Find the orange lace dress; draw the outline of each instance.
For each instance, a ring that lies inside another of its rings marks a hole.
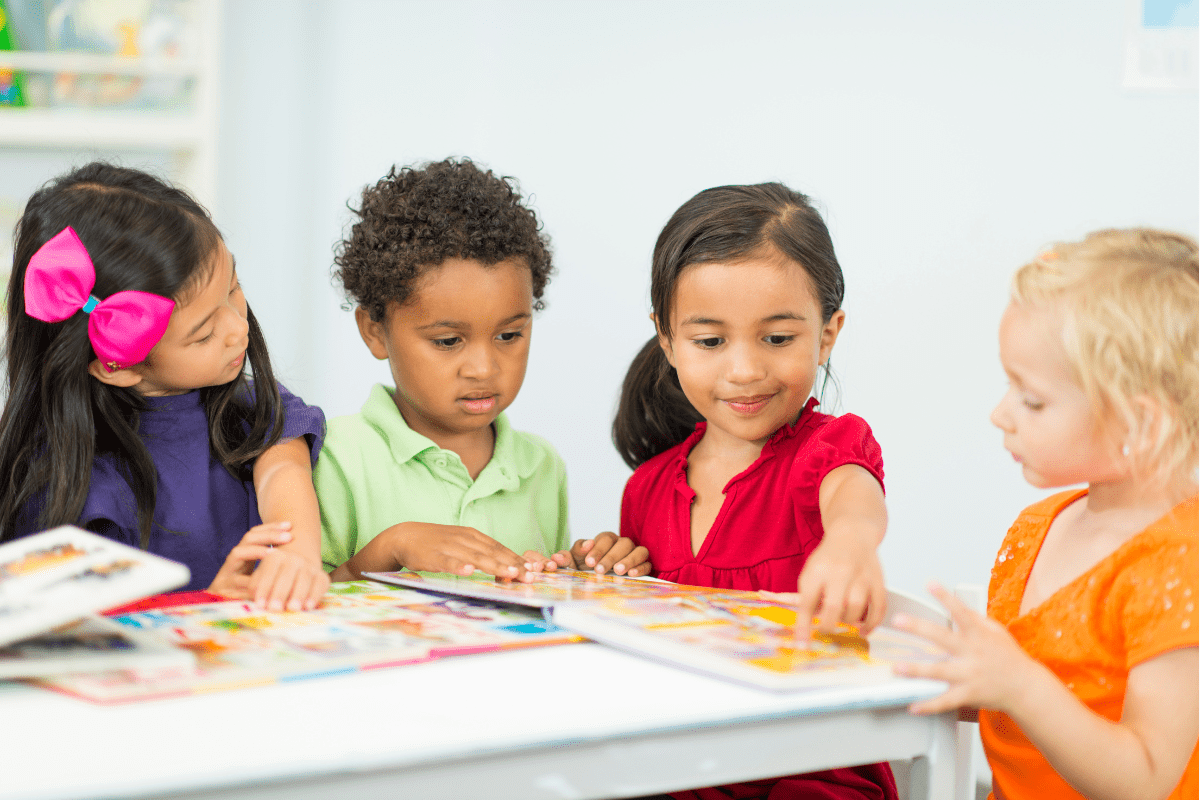
[[[1022,617],[1019,610],[1028,577],[1051,522],[1065,508],[1086,493],[1086,489],[1059,493],[1026,509],[1009,530],[992,571],[987,614],[1005,625],[1029,655],[1046,665],[1092,711],[1114,721],[1120,720],[1129,672],[1134,666],[1177,648],[1197,646],[1200,597],[1197,528],[1198,509],[1196,496],[1182,503]],[[980,731],[993,774],[994,798],[1001,800],[1050,800],[1083,798],[1063,780],[1006,714],[980,711]],[[1197,799],[1198,762],[1195,748],[1182,778],[1168,800]]]

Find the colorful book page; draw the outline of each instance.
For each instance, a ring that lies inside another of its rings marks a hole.
[[[185,584],[190,576],[186,566],[71,526],[65,526],[18,539],[0,546],[0,646],[39,634],[92,613]]]
[[[182,591],[157,594],[103,611],[106,616],[116,616],[146,610],[204,603],[222,602],[229,598],[211,592],[200,590]]]
[[[194,664],[194,657],[189,651],[172,646],[158,636],[135,630],[102,617],[89,617],[51,632],[0,647],[0,678],[7,679],[126,669],[185,668]]]
[[[245,602],[231,601],[146,610],[113,618],[124,626],[153,633],[196,656],[196,664],[189,668],[113,671],[37,681],[40,685],[97,702],[108,703],[222,690],[414,663],[447,656],[576,641],[580,638],[557,627],[535,611],[435,595],[367,581],[334,584],[317,610],[275,613]]]
[[[817,686],[863,683],[891,679],[894,661],[930,661],[944,658],[944,654],[923,640],[883,627],[863,638],[855,628],[843,625],[834,634],[815,634],[808,641],[796,638],[796,611],[785,605],[744,592],[747,596],[700,595],[636,599],[612,597],[593,603],[572,603],[555,606],[551,616],[558,625],[610,646],[685,668],[756,687],[780,691],[805,689]]]
[[[428,591],[539,608],[548,608],[562,603],[600,600],[608,598],[653,598],[700,595],[741,595],[756,597],[756,593],[681,585],[655,579],[633,578],[609,574],[599,575],[593,572],[572,570],[557,570],[553,572],[534,573],[532,582],[501,581],[480,571],[468,576],[429,575],[407,571],[376,573],[364,573],[367,577],[384,582]]]

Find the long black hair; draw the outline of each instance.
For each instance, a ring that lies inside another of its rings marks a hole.
[[[93,461],[108,453],[134,493],[142,547],[147,547],[156,503],[157,470],[138,434],[139,414],[146,409],[142,396],[132,389],[108,385],[89,375],[88,364],[97,358],[88,337],[86,315],[78,312],[62,322],[46,323],[25,314],[23,283],[28,262],[40,247],[66,227],[72,227],[88,251],[97,275],[92,293],[101,300],[118,291],[135,290],[177,299],[207,280],[221,236],[205,209],[185,192],[143,172],[96,161],[54,179],[31,196],[16,227],[13,267],[8,287],[5,350],[7,394],[0,426],[0,542],[29,531],[17,529],[35,523],[38,529],[77,521],[88,495]],[[254,375],[253,387],[244,373],[230,383],[199,390],[208,417],[210,445],[216,458],[235,476],[243,475],[255,458],[281,437],[283,410],[261,329],[248,309],[249,339],[247,358]],[[41,504],[37,520],[22,518],[30,503]]]
[[[769,245],[800,266],[808,274],[826,324],[841,307],[844,295],[844,280],[827,227],[807,197],[779,183],[732,185],[706,189],[688,200],[673,214],[658,238],[652,258],[651,301],[659,332],[671,336],[670,311],[678,278],[687,267],[700,263],[737,261]],[[634,359],[623,382],[617,414],[613,424],[613,441],[623,460],[633,468],[683,441],[703,418],[684,395],[675,370],[668,362],[656,336],[646,343]]]

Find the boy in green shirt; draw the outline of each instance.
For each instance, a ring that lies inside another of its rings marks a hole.
[[[552,268],[550,251],[533,210],[524,206],[511,181],[480,170],[470,160],[446,161],[396,170],[364,190],[357,222],[338,249],[336,275],[356,307],[355,316],[363,340],[376,358],[388,360],[396,389],[375,385],[360,413],[332,420],[314,473],[323,527],[322,558],[334,581],[357,579],[363,572],[408,569],[468,574],[478,569],[505,579],[531,579],[530,572],[568,567],[636,576],[650,573],[647,550],[609,532],[568,545],[565,465],[551,445],[539,437],[512,429],[503,413],[521,389],[527,364],[533,311],[543,308],[542,296]]]

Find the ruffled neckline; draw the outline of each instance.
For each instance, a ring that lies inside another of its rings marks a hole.
[[[816,397],[810,397],[793,423],[782,426],[773,433],[764,444],[758,458],[744,470],[730,479],[725,486],[725,491],[734,483],[754,471],[761,465],[773,457],[780,444],[793,438],[810,426],[815,419],[815,408],[820,404]],[[707,427],[707,420],[697,422],[694,430],[680,446],[676,460],[675,469],[677,482],[691,491],[687,483],[687,460],[691,451],[703,437]]]

